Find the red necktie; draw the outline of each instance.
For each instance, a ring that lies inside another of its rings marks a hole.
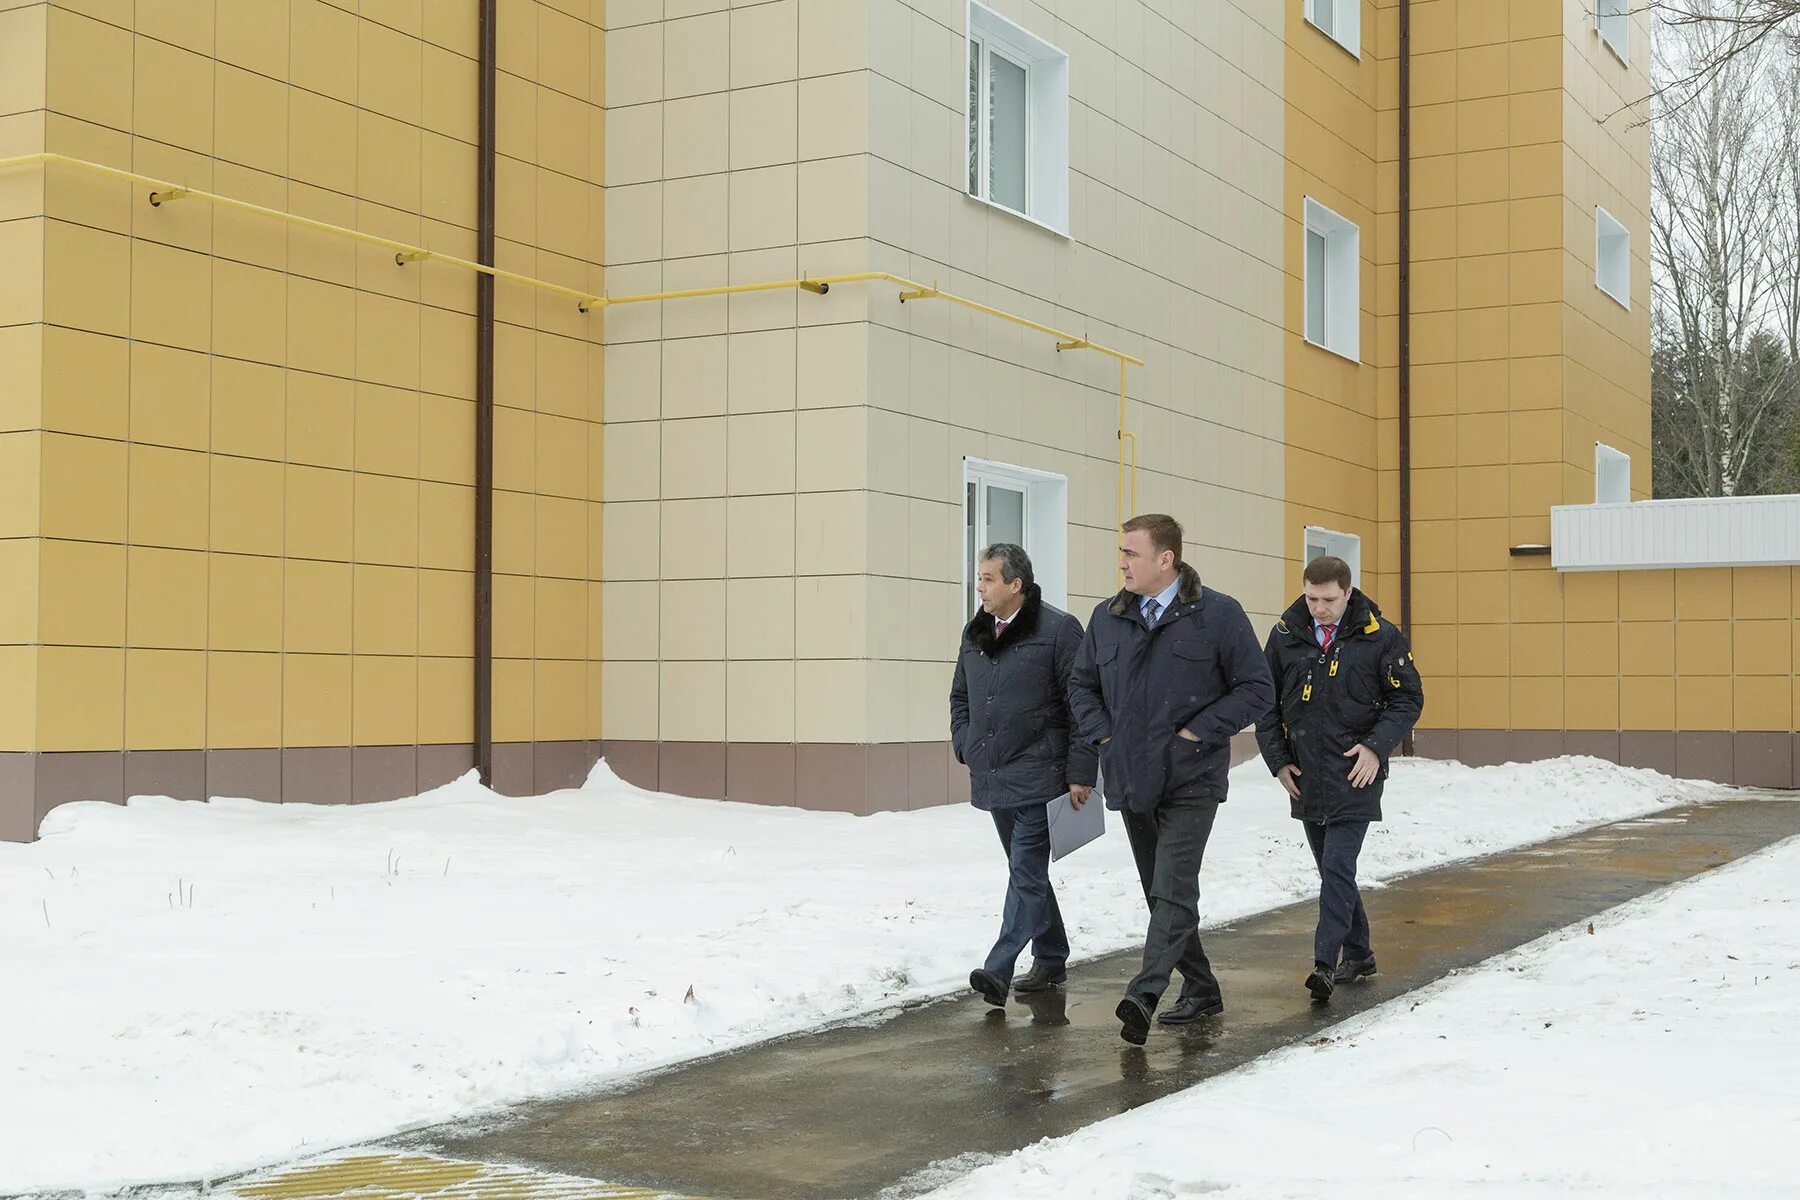
[[[1004,632],[1009,623],[1008,621],[996,619],[995,624],[995,636],[997,640]]]
[[[1324,635],[1321,645],[1321,650],[1328,650],[1332,641],[1333,641],[1337,624],[1326,624],[1321,626]]]

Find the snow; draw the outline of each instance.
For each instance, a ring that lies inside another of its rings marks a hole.
[[[622,783],[601,763],[584,788],[525,800],[498,796],[468,778],[417,798],[370,806],[278,806],[238,800],[67,805],[51,812],[35,845],[0,845],[0,1030],[0,1191],[95,1189],[210,1178],[517,1102],[607,1083],[627,1074],[960,989],[997,929],[1005,869],[988,817],[965,806],[863,818],[652,795]],[[1588,758],[1477,770],[1428,760],[1398,763],[1385,800],[1389,821],[1371,831],[1362,859],[1364,879],[1377,880],[1726,792]],[[1316,893],[1316,876],[1278,787],[1258,763],[1237,769],[1202,874],[1204,920],[1214,925]],[[1137,944],[1145,918],[1125,839],[1109,813],[1109,836],[1053,868],[1078,959]]]
[[[1557,933],[1336,1025],[1320,1043],[1288,1048],[1205,1084],[1057,1140],[1042,1142],[928,1193],[931,1200],[1055,1193],[1092,1200],[1150,1200],[1203,1194],[1225,1200],[1343,1197],[1353,1200],[1430,1200],[1466,1196],[1537,1200],[1575,1196],[1607,1200],[1794,1197],[1792,1147],[1800,1128],[1800,881],[1800,838],[1625,906]]]

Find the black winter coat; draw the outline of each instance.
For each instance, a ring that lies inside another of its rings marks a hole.
[[[993,616],[978,612],[964,631],[951,694],[952,744],[957,759],[971,770],[971,803],[983,811],[1042,804],[1068,792],[1071,785],[1093,786],[1097,775],[1094,748],[1073,736],[1066,690],[1082,631],[1076,618],[1042,601],[1038,586],[1028,587],[1022,607],[997,640]]]
[[[1110,808],[1148,814],[1169,798],[1226,799],[1231,737],[1259,719],[1274,700],[1268,668],[1246,613],[1234,598],[1205,587],[1191,565],[1180,566],[1178,598],[1151,629],[1143,621],[1140,596],[1125,591],[1096,607],[1076,661],[1069,698],[1082,736],[1100,748],[1106,802]],[[1196,743],[1178,736],[1183,727],[1199,739]]]
[[[1273,774],[1290,763],[1299,766],[1300,798],[1290,799],[1292,817],[1316,823],[1381,820],[1381,798],[1391,755],[1421,716],[1424,701],[1422,683],[1403,632],[1380,616],[1379,607],[1354,588],[1329,651],[1319,649],[1311,616],[1303,597],[1291,606],[1269,636],[1265,651],[1279,700],[1278,707],[1258,722],[1257,734],[1262,756]],[[1379,777],[1366,788],[1354,789],[1347,779],[1355,762],[1343,754],[1360,742],[1381,758]]]

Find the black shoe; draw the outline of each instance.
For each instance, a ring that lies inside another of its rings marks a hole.
[[[1052,965],[1035,962],[1029,972],[1014,981],[1013,990],[1019,993],[1042,992],[1067,983],[1066,964],[1059,963]]]
[[[1345,959],[1337,968],[1333,974],[1333,979],[1336,984],[1340,985],[1375,976],[1378,972],[1376,960],[1372,956],[1366,959],[1355,960]]]
[[[1334,989],[1334,969],[1326,964],[1315,962],[1314,968],[1305,980],[1305,985],[1316,1002],[1328,1001]]]
[[[1134,995],[1127,995],[1118,1004],[1115,1013],[1121,1023],[1120,1037],[1136,1047],[1146,1044],[1151,1022],[1152,1007]]]
[[[1220,1014],[1225,1010],[1221,999],[1201,997],[1182,997],[1172,1008],[1158,1016],[1157,1020],[1160,1024],[1172,1026],[1192,1023],[1204,1018]]]
[[[997,976],[984,969],[976,969],[969,977],[970,987],[982,997],[989,1004],[997,1008],[1004,1007],[1007,1001],[1008,985]]]

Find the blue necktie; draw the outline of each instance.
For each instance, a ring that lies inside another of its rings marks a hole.
[[[1152,597],[1145,600],[1144,611],[1145,622],[1149,626],[1154,626],[1161,611],[1161,606],[1156,598]]]

